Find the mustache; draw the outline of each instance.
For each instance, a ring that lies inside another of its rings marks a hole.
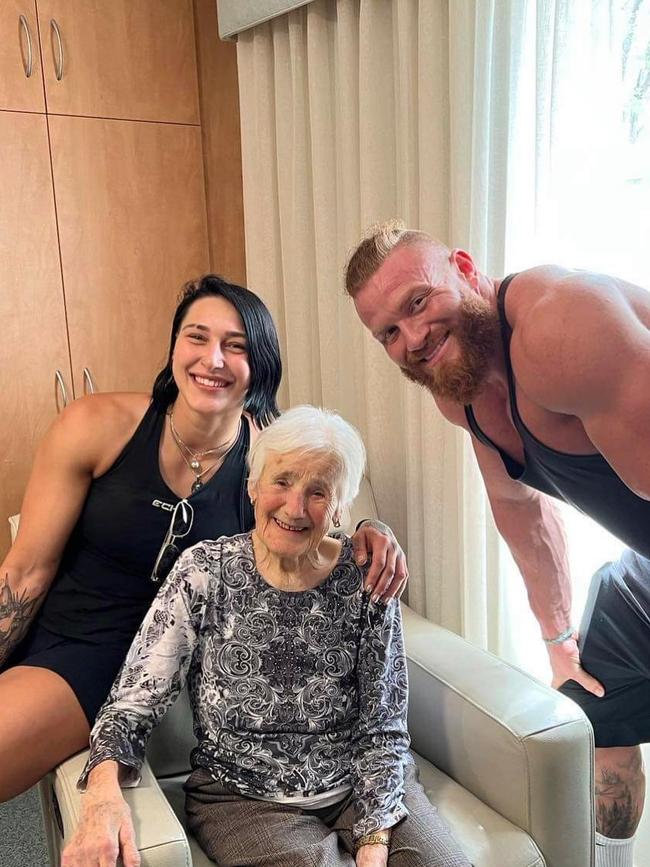
[[[449,335],[450,331],[445,331],[442,335],[433,340],[428,339],[425,345],[416,351],[407,351],[405,362],[402,369],[407,369],[416,367],[432,354],[432,353]]]

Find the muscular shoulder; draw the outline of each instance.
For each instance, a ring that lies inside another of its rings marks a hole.
[[[586,272],[574,272],[550,269],[534,269],[520,275],[517,290],[508,306],[508,317],[513,330],[511,345],[511,360],[518,385],[531,400],[552,411],[580,416],[594,407],[609,390],[618,388],[622,377],[637,376],[646,364],[650,347],[650,334],[638,316],[622,282],[608,276]]]
[[[75,454],[80,464],[95,475],[99,475],[107,469],[132,435],[147,409],[150,399],[149,395],[137,393],[107,393],[86,396],[74,401],[66,407],[56,419],[45,439],[44,447],[57,450],[59,454]]]

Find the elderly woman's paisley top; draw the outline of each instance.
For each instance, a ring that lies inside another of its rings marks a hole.
[[[318,588],[289,593],[270,586],[256,570],[251,533],[196,544],[182,555],[154,601],[133,642],[121,672],[92,730],[90,757],[79,784],[83,786],[91,768],[109,758],[130,768],[130,784],[136,784],[149,734],[178,695],[187,678],[198,744],[192,753],[191,766],[206,768],[216,781],[247,797],[311,796],[350,785],[358,817],[353,832],[355,837],[395,824],[408,813],[403,804],[403,768],[410,761],[406,720],[408,691],[399,602],[373,603],[363,591],[364,571],[355,563],[350,538],[339,533],[343,548],[336,567]]]

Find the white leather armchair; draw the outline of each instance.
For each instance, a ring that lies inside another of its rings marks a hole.
[[[579,708],[566,698],[518,670],[403,607],[410,685],[409,728],[422,782],[432,802],[436,804],[475,867],[593,867],[593,739],[591,727]],[[188,699],[184,692],[152,737],[140,787],[124,791],[133,813],[143,867],[207,867],[212,863],[184,830],[182,784],[189,771],[189,754],[194,743]],[[80,815],[81,797],[75,785],[86,758],[85,752],[66,761],[39,784],[52,867],[58,867],[62,850]],[[372,492],[367,484],[354,506],[352,518],[376,515]]]

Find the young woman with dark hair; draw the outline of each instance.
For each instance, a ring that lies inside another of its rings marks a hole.
[[[0,800],[11,798],[36,782],[51,768],[87,744],[89,728],[106,697],[144,614],[181,551],[201,540],[250,530],[254,518],[246,490],[246,455],[257,432],[279,414],[275,398],[282,374],[277,334],[269,311],[255,294],[210,274],[184,288],[173,320],[168,362],[156,379],[152,393],[103,393],[76,400],[59,415],[39,448],[24,499],[18,536],[0,571]],[[391,533],[364,526],[359,532],[358,549],[371,551],[377,591],[395,593],[405,578],[403,555]]]

